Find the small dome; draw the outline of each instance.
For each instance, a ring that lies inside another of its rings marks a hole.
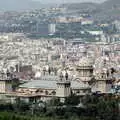
[[[93,65],[93,60],[90,58],[86,57],[82,57],[79,62],[79,66],[87,66],[85,67],[89,66],[88,67]]]

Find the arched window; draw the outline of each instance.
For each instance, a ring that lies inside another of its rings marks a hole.
[[[54,91],[52,91],[52,95],[56,95],[56,92]]]
[[[45,94],[45,95],[49,95],[47,94],[49,93],[46,89]]]
[[[43,90],[41,90],[38,92],[43,93]]]
[[[79,94],[80,92],[78,89],[76,93]]]

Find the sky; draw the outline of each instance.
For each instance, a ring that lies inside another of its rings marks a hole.
[[[106,1],[107,0],[37,0],[35,1],[40,1],[42,3],[64,3],[69,2],[67,3],[74,2],[97,2],[98,3]]]

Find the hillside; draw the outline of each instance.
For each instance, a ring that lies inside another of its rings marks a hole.
[[[98,11],[97,13],[93,15],[95,19],[100,20],[106,20],[104,19],[108,20],[112,20],[116,18],[116,19],[120,19],[120,0],[109,0],[105,2],[99,5],[100,6],[96,9],[99,9],[99,13]]]
[[[79,11],[87,11],[85,12],[90,11],[88,12],[95,10],[97,8],[98,4],[94,3],[74,3],[70,4],[65,4],[66,7],[69,12],[69,10],[76,11],[76,10]]]
[[[82,11],[90,13],[95,20],[101,20],[99,21],[104,20],[109,20],[107,21],[111,20],[116,19],[114,18],[120,19],[120,0],[107,0],[107,1],[100,4],[94,3],[79,3],[69,4],[65,5],[68,11],[69,11],[84,12]]]
[[[101,7],[105,9],[113,9],[120,8],[120,0],[107,0],[107,1],[101,4]]]

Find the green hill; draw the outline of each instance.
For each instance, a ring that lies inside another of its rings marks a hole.
[[[93,17],[98,20],[107,20],[120,19],[120,0],[109,0],[105,2],[99,5],[99,6],[100,7],[96,8],[100,10],[95,14],[93,14]]]
[[[114,18],[120,19],[120,0],[107,0],[107,1],[100,4],[94,3],[81,3],[67,4],[65,5],[68,11],[83,12],[83,11],[86,12],[90,13],[95,20],[101,20],[99,21],[104,20],[111,20],[116,19]]]
[[[120,8],[120,0],[107,0],[107,1],[101,4],[100,6],[105,9],[113,9]]]

